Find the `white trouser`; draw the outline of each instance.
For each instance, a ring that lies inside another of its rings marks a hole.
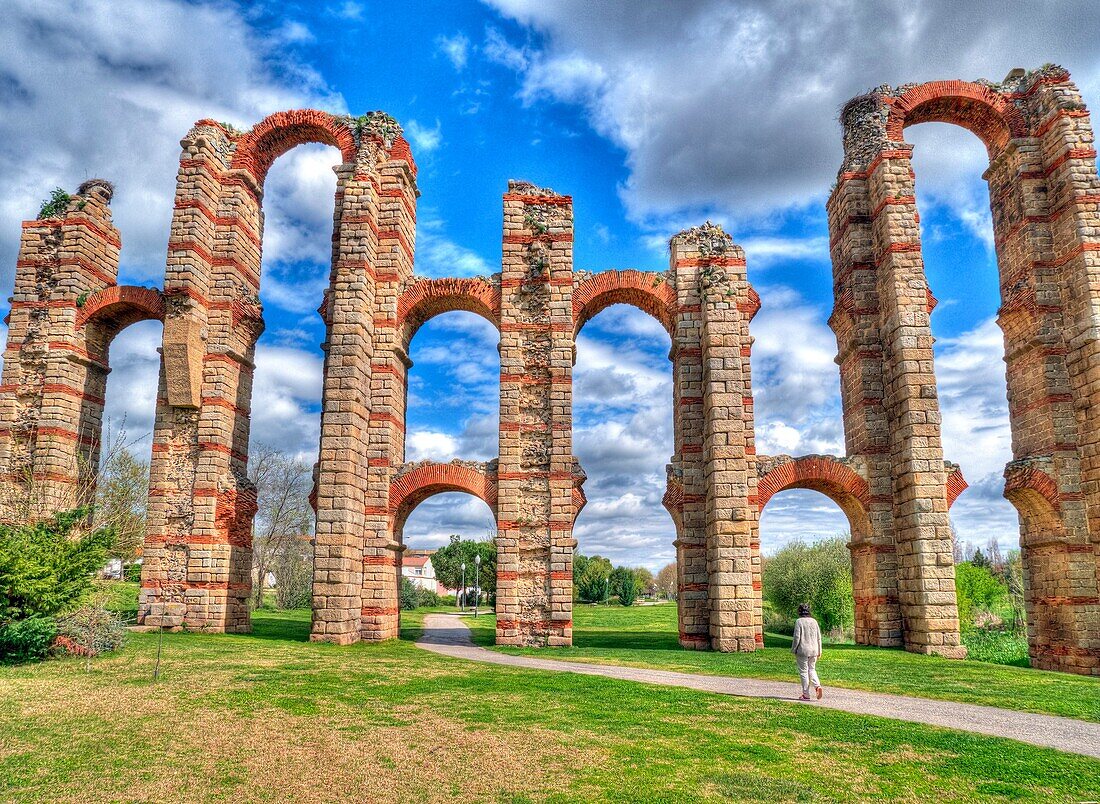
[[[804,695],[808,695],[810,686],[816,687],[820,686],[820,682],[816,672],[817,656],[808,656],[796,655],[797,665],[802,687],[802,691]]]

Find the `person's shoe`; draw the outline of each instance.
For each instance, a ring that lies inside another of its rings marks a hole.
[[[802,694],[799,699],[799,700],[804,701],[811,701],[810,697],[806,694]]]
[[[823,690],[821,686],[817,686],[816,689],[816,698],[820,701],[823,695]]]

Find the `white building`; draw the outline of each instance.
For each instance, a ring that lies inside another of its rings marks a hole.
[[[446,594],[449,592],[437,580],[431,561],[430,552],[410,551],[403,556],[401,574],[416,586],[440,594]]]

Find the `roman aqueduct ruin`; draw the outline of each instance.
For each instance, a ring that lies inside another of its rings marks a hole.
[[[32,500],[42,511],[69,508],[87,498],[98,461],[109,346],[120,330],[142,319],[164,322],[139,615],[145,624],[222,631],[248,631],[251,525],[257,502],[246,474],[254,346],[264,326],[259,297],[264,177],[275,159],[298,144],[318,141],[339,148],[331,278],[320,312],[327,326],[316,505],[313,638],[343,643],[391,638],[398,632],[398,573],[405,517],[425,497],[455,489],[479,496],[496,513],[499,557],[497,641],[502,644],[571,644],[573,523],[584,501],[584,475],[571,449],[572,372],[576,334],[587,320],[612,303],[632,304],[659,320],[672,338],[675,438],[664,502],[675,522],[680,585],[679,640],[687,648],[750,651],[762,643],[758,515],[773,493],[810,487],[834,499],[850,520],[858,642],[961,657],[948,508],[966,485],[958,468],[943,460],[929,315],[935,302],[925,279],[907,126],[928,121],[952,122],[975,133],[989,149],[988,181],[999,265],[1013,456],[1005,471],[1005,495],[1019,511],[1031,660],[1036,667],[1100,675],[1100,223],[1100,186],[1089,114],[1067,72],[1051,66],[997,83],[950,81],[877,89],[848,103],[843,112],[844,160],[828,205],[836,300],[830,323],[837,337],[847,455],[762,457],[754,446],[750,321],[761,302],[747,281],[744,253],[719,227],[708,224],[675,235],[667,271],[574,272],[572,198],[515,181],[503,197],[503,256],[500,273],[488,278],[425,279],[414,274],[417,166],[396,122],[380,112],[352,120],[314,111],[277,112],[246,133],[203,119],[183,139],[163,290],[117,285],[120,237],[110,218],[111,185],[85,181],[62,214],[23,223],[0,399],[0,457],[7,500]],[[481,315],[500,330],[500,456],[492,462],[405,463],[404,437],[409,340],[425,320],[456,308]]]

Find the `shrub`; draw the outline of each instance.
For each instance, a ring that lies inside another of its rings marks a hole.
[[[956,567],[956,590],[960,625],[964,631],[974,628],[979,617],[990,614],[1007,603],[1009,596],[1009,587],[986,566],[980,566],[971,562],[961,562]]]
[[[441,605],[441,597],[434,591],[429,589],[417,587],[417,602],[419,607],[434,607]]]
[[[0,626],[0,664],[13,664],[39,660],[45,657],[57,632],[57,625],[52,617],[35,616]]]
[[[998,664],[1029,667],[1027,638],[1024,634],[1000,629],[971,629],[963,633],[963,642],[968,650],[968,659]]]
[[[400,608],[403,610],[413,610],[417,608],[419,603],[419,591],[416,585],[411,582],[408,578],[402,577],[400,580]]]
[[[612,572],[612,566],[609,560],[600,556],[585,557],[578,555],[574,561],[574,588],[580,600],[587,602],[602,602],[607,595],[611,594],[609,579]]]
[[[102,567],[113,540],[113,532],[107,528],[99,528],[78,534],[78,526],[87,521],[89,509],[75,509],[38,523],[13,526],[0,526],[0,624],[37,616],[52,617],[77,604],[91,590],[94,573]]]
[[[808,545],[798,542],[787,545],[765,563],[763,578],[764,593],[777,614],[794,621],[800,603],[809,603],[824,632],[849,632],[854,625],[854,603],[852,586],[850,553],[843,538],[833,538]]]
[[[121,617],[101,604],[92,604],[78,609],[60,618],[57,623],[57,635],[54,646],[62,652],[83,656],[94,656],[115,650],[124,643],[126,634],[125,625]]]
[[[67,192],[58,186],[51,193],[50,197],[41,205],[38,216],[39,220],[60,216],[66,211],[71,200],[71,196]]]

